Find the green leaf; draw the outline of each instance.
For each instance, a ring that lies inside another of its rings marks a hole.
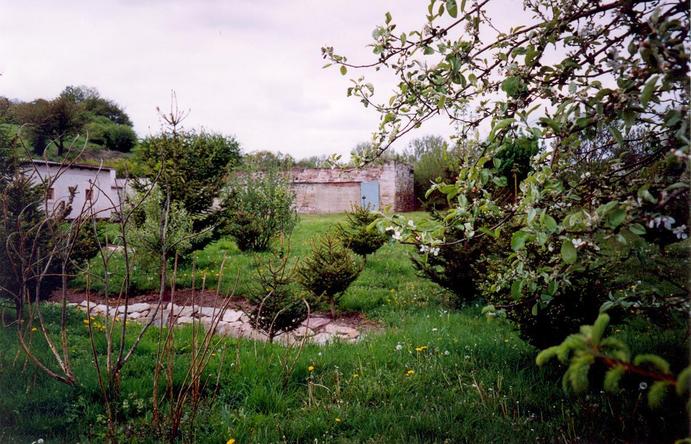
[[[340,70],[341,75],[346,75],[347,73],[347,67],[343,65],[341,65]]]
[[[629,225],[629,229],[632,233],[640,236],[645,235],[646,231],[644,226],[640,224],[636,223]]]
[[[536,357],[536,363],[538,366],[542,366],[556,356],[559,349],[559,346],[553,346],[541,351]]]
[[[516,76],[511,76],[502,81],[501,89],[506,93],[508,97],[515,98],[519,96],[525,90],[525,86],[521,78]]]
[[[543,222],[545,227],[550,233],[554,233],[557,229],[558,225],[555,219],[551,216],[545,213],[544,214],[544,218]]]
[[[677,378],[676,389],[677,394],[680,396],[689,391],[691,382],[691,367],[687,367],[679,374]]]
[[[516,120],[513,118],[507,118],[500,121],[495,125],[492,128],[489,137],[490,140],[493,140],[497,132],[511,125]]]
[[[567,238],[563,242],[561,248],[561,256],[565,263],[570,264],[574,264],[577,259],[577,251],[573,244],[571,240]]]
[[[451,17],[456,18],[458,13],[458,9],[457,5],[456,0],[446,0],[446,7],[447,11]]]
[[[625,146],[624,138],[619,129],[614,126],[609,126],[609,128],[610,132],[621,148]]]
[[[591,331],[591,340],[593,344],[598,345],[603,335],[605,330],[609,323],[610,319],[609,315],[602,313],[604,314],[600,314],[595,322]]]
[[[624,208],[619,207],[608,213],[608,224],[611,228],[615,228],[622,224],[626,217],[626,212]]]
[[[550,281],[547,288],[547,292],[551,295],[554,296],[556,293],[558,288],[558,284],[556,280],[551,280],[553,281]]]
[[[650,203],[655,204],[657,203],[657,199],[648,191],[649,185],[645,185],[638,189],[637,196],[641,199],[647,201]]]
[[[523,284],[523,280],[517,280],[512,283],[511,290],[512,297],[516,300],[520,299],[522,292]]]
[[[650,389],[648,393],[648,406],[652,409],[656,409],[661,407],[663,401],[666,396],[668,390],[672,384],[671,382],[667,381],[657,381],[652,384]]]
[[[617,365],[606,372],[603,385],[605,391],[612,393],[615,393],[619,391],[619,383],[622,377],[625,373],[625,367],[621,365]]]
[[[642,107],[647,107],[648,104],[653,95],[658,80],[657,76],[652,76],[646,83],[642,91],[640,99]]]
[[[390,12],[386,12],[385,16],[385,20],[386,24],[389,24],[391,22],[392,18]]]
[[[522,231],[517,231],[513,233],[511,241],[511,247],[513,251],[517,251],[521,250],[524,246],[529,237],[529,233]]]
[[[570,371],[570,380],[574,393],[578,394],[586,391],[589,385],[588,376],[590,367],[594,361],[594,356],[587,354],[589,355],[581,355],[571,360]]]
[[[670,366],[668,362],[664,359],[659,356],[652,354],[639,354],[634,359],[634,364],[638,366],[645,364],[649,364],[657,368],[661,372],[665,374],[670,374]]]

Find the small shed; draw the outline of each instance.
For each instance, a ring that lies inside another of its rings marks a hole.
[[[374,210],[386,209],[398,212],[413,211],[415,206],[413,171],[409,165],[398,162],[390,162],[380,165],[374,165],[362,168],[295,168],[290,171],[292,188],[296,195],[297,212],[305,214],[336,213],[348,211],[353,205],[366,206]]]
[[[72,208],[67,218],[72,220],[82,214],[102,218],[108,218],[119,209],[127,187],[125,181],[116,178],[116,171],[112,168],[81,164],[55,162],[35,159],[25,165],[24,172],[36,183],[51,183],[47,193],[46,209],[50,213],[68,202],[70,190],[74,190],[74,198],[72,202]]]

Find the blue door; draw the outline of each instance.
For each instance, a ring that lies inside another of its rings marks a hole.
[[[373,211],[379,210],[379,183],[375,181],[376,182],[361,182],[361,204],[363,208],[368,208]]]

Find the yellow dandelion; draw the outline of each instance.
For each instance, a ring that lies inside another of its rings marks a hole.
[[[336,417],[335,420],[336,423],[341,423],[342,421],[340,418]]]
[[[37,330],[37,328],[36,327],[32,327],[31,330],[31,332],[36,332]]]
[[[235,444],[236,442],[237,441],[233,438],[231,438],[225,443],[228,444]]]
[[[406,370],[408,371],[404,374],[409,377],[414,375],[415,373],[415,371],[411,369],[410,370]]]
[[[423,352],[427,350],[428,348],[428,346],[419,346],[415,348],[416,352]]]
[[[316,369],[315,368],[313,365],[309,365],[311,366],[308,366],[307,370],[309,371],[307,372],[312,372]]]

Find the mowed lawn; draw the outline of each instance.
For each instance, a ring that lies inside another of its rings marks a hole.
[[[239,443],[287,442],[292,443],[395,443],[462,442],[479,443],[572,442],[657,441],[656,429],[672,434],[686,429],[678,416],[650,415],[642,404],[631,404],[629,395],[604,395],[595,390],[588,398],[570,398],[562,392],[559,379],[562,370],[555,365],[540,370],[534,363],[536,350],[520,339],[508,321],[489,321],[480,315],[480,302],[461,309],[449,308],[445,291],[417,275],[407,256],[409,247],[389,243],[369,258],[364,271],[343,297],[340,308],[344,311],[358,311],[383,327],[356,344],[309,345],[301,352],[281,346],[227,338],[222,340],[223,349],[210,362],[208,373],[213,376],[221,364],[218,394],[212,398],[210,388],[193,422],[186,422],[180,442],[224,443],[232,437]],[[69,325],[71,360],[80,384],[72,388],[50,380],[28,362],[18,348],[12,326],[0,328],[0,442],[23,443],[43,438],[47,442],[102,442],[106,427],[83,314],[70,312]],[[151,429],[151,377],[159,332],[150,330],[122,375],[121,440],[128,442],[157,442],[161,439]],[[207,274],[209,286],[213,286],[223,257],[227,258],[221,291],[243,295],[253,284],[255,255],[240,253],[232,240],[223,239],[195,254],[197,272]],[[309,253],[310,242],[344,219],[342,215],[303,217],[291,238],[291,255],[297,260]],[[177,329],[175,383],[182,382],[189,357],[190,327]],[[646,326],[623,326],[621,333],[635,347],[647,351]],[[683,344],[678,332],[667,332],[668,337],[657,335],[657,344]],[[53,332],[57,332],[59,313],[53,306],[44,307]],[[182,265],[178,285],[186,286],[193,266]],[[42,356],[49,357],[39,334],[32,342]],[[96,344],[101,353],[105,348],[105,339],[99,335]],[[128,340],[132,341],[137,332],[135,325],[128,330]],[[144,273],[135,276],[140,284],[148,279]]]

